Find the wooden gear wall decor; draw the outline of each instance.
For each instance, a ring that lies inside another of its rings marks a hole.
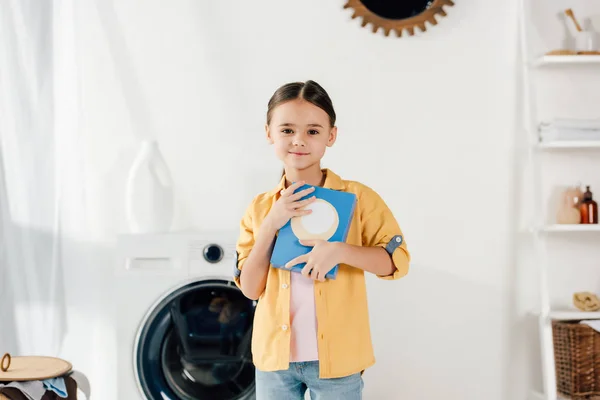
[[[395,31],[397,36],[401,38],[403,30],[407,30],[410,36],[414,36],[415,28],[419,28],[422,32],[426,32],[426,21],[433,25],[437,25],[436,14],[443,17],[447,15],[443,8],[445,6],[454,6],[453,0],[402,0],[398,1],[382,0],[348,0],[343,9],[349,8],[354,10],[352,18],[362,17],[362,21],[361,26],[364,27],[371,22],[373,33],[376,33],[381,27],[387,37],[391,31]]]

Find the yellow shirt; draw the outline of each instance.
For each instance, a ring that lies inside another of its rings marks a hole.
[[[371,339],[367,302],[366,284],[363,270],[346,265],[340,264],[336,280],[314,281],[316,311],[318,327],[318,346],[320,378],[331,378],[342,377],[361,372],[375,363]],[[379,246],[385,248],[392,257],[396,269],[392,275],[380,277],[389,280],[402,278],[408,272],[410,257],[400,228],[391,211],[376,192],[361,183],[343,180],[330,170],[324,170],[326,177],[323,187],[353,193],[357,196],[357,204],[346,242],[357,246]],[[276,268],[269,268],[266,287],[259,299],[255,314],[252,342],[253,361],[256,367],[263,372],[289,369],[290,351],[290,271]],[[234,279],[239,288],[241,270],[254,244],[255,238],[262,222],[279,196],[279,192],[285,188],[285,176],[274,190],[256,196],[251,203],[241,221],[240,235],[236,247],[238,256]]]

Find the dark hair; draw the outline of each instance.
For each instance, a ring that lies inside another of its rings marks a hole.
[[[300,99],[307,101],[323,110],[328,114],[330,125],[335,127],[336,116],[331,99],[325,90],[317,83],[311,80],[304,82],[295,82],[286,84],[278,88],[274,93],[268,103],[267,120],[267,124],[270,124],[272,113],[275,108],[281,104],[291,100]]]

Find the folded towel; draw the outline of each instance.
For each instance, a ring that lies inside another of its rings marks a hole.
[[[600,130],[600,119],[581,119],[559,118],[552,119],[554,120],[541,122],[540,126],[542,129],[550,127],[553,127],[561,129],[565,129],[592,130]]]
[[[596,311],[600,310],[600,299],[594,294],[590,292],[578,292],[573,294],[573,303],[579,310],[588,312],[591,311]]]
[[[90,400],[91,389],[89,381],[86,375],[81,372],[76,370],[73,370],[67,375],[71,378],[76,382],[78,389],[82,391],[85,396],[86,400]]]
[[[0,393],[3,388],[15,388],[22,392],[29,400],[39,400],[44,396],[45,390],[42,381],[29,381],[19,382],[15,381],[9,383],[5,385],[0,384]]]
[[[64,378],[60,377],[48,379],[42,382],[45,389],[50,390],[56,393],[59,397],[63,398],[67,398],[68,396],[65,383]]]
[[[600,332],[600,320],[583,320],[579,322],[582,324],[584,324],[589,326],[593,329],[599,332]]]

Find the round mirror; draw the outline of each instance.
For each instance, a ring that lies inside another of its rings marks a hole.
[[[400,1],[378,0],[348,0],[344,7],[354,9],[353,18],[361,17],[363,27],[370,23],[372,27],[373,34],[377,32],[379,28],[383,29],[386,37],[393,29],[400,38],[404,29],[412,36],[415,32],[415,27],[418,27],[422,32],[426,32],[426,21],[433,25],[437,25],[436,15],[446,16],[443,6],[454,6],[453,0],[404,0]]]

